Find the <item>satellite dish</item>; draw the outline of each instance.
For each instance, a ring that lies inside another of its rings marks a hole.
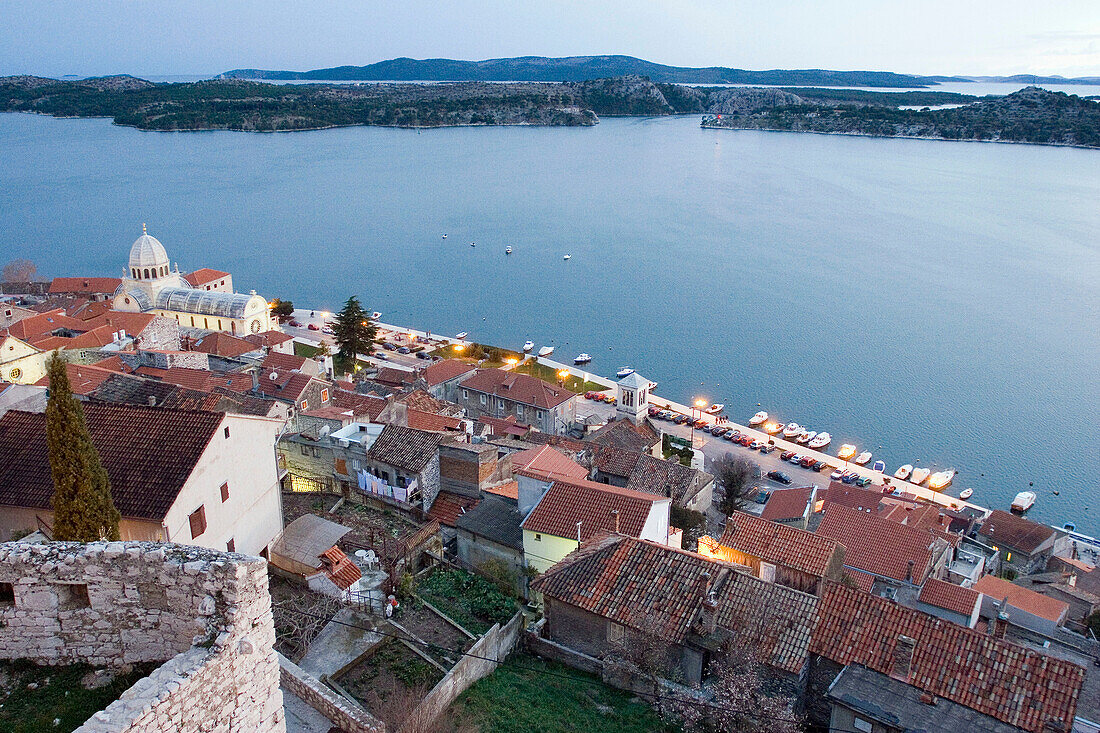
[[[328,435],[330,431],[330,426],[326,424],[321,427],[319,431],[319,437],[324,437]]]
[[[269,375],[269,379],[272,381],[276,381],[278,376],[276,372],[272,371]]]

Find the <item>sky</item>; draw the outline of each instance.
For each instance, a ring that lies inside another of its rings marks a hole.
[[[1002,75],[1023,73],[1100,76],[1100,0],[697,0],[263,0],[0,0],[0,75],[27,73],[48,76],[128,73],[140,76],[208,75],[235,68],[310,69],[341,65],[361,65],[396,57],[480,59],[526,55],[549,56],[623,54],[679,66],[727,66],[746,69],[807,68],[882,70],[917,74]]]

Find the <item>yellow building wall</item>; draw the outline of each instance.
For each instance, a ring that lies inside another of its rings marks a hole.
[[[269,313],[256,314],[243,319],[237,319],[155,309],[148,312],[176,320],[181,327],[191,327],[223,331],[242,337],[254,333],[260,333],[273,329]],[[259,330],[252,330],[251,323],[254,319],[260,322]]]
[[[4,381],[17,384],[33,384],[46,375],[46,369],[47,353],[39,350],[14,337],[9,337],[0,342],[0,381]]]
[[[577,548],[578,544],[576,540],[563,538],[545,534],[540,534],[523,529],[523,542],[525,558],[528,566],[540,573],[544,572]]]

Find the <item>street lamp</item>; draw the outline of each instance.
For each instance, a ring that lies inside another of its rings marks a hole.
[[[560,385],[564,387],[564,383],[566,379],[570,376],[570,372],[566,369],[562,369],[557,372],[557,377],[558,375]]]
[[[454,344],[453,347],[454,351],[458,352],[462,352],[464,350],[465,346],[462,344]]]
[[[691,425],[691,446],[694,450],[694,437],[695,423],[697,418],[696,415],[696,411],[700,411],[704,409],[708,406],[707,400],[702,398],[696,398],[693,403],[692,410],[693,419]]]

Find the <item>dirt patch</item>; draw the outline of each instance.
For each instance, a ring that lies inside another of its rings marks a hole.
[[[384,721],[388,729],[397,730],[430,691],[443,678],[443,673],[399,641],[391,639],[381,645],[375,653],[336,680],[345,690],[361,702],[367,710]]]

